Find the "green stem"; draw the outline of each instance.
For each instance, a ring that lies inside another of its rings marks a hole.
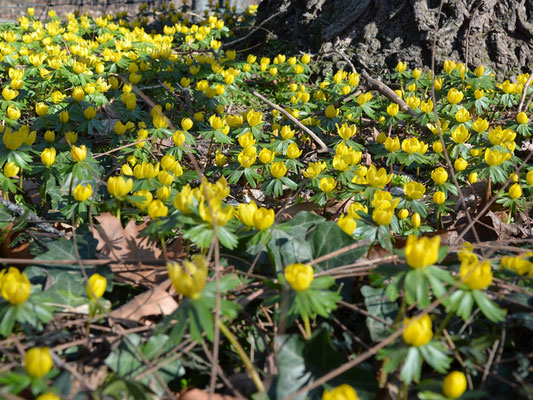
[[[264,393],[265,389],[261,380],[258,374],[248,356],[240,344],[237,339],[233,334],[219,318],[218,325],[220,330],[226,337],[233,346],[241,359],[244,365],[251,377],[259,393]]]
[[[20,171],[19,182],[19,187],[21,190],[22,192],[23,188],[23,170],[21,167]]]
[[[121,215],[121,205],[120,201],[117,201],[117,205],[116,216],[120,221]]]
[[[73,173],[71,173],[71,178],[69,188],[69,196],[72,196],[73,187],[73,183],[74,179]]]
[[[305,337],[308,341],[312,336],[312,332],[310,323],[308,315],[304,317],[302,317],[303,323],[304,321],[305,335],[307,337]]]
[[[454,312],[449,312],[446,317],[441,324],[438,329],[435,335],[435,339],[439,338],[442,333],[450,321],[454,314]]]
[[[164,237],[161,237],[160,241],[161,243],[163,255],[163,257],[166,261],[168,259],[167,254],[165,241]]]

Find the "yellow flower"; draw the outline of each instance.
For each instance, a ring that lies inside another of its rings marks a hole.
[[[70,154],[74,161],[78,162],[82,162],[86,158],[87,154],[87,150],[85,145],[82,145],[78,147],[73,145]]]
[[[273,163],[270,167],[270,171],[273,177],[278,179],[282,177],[286,174],[287,170],[287,168],[284,162],[280,161]]]
[[[39,103],[37,103],[35,107],[36,113],[41,117],[45,116],[48,113],[49,107],[45,104],[41,102]]]
[[[468,178],[469,183],[471,184],[476,183],[478,179],[478,175],[477,172],[471,172]]]
[[[102,297],[105,292],[107,284],[106,278],[96,273],[91,275],[86,286],[86,291],[89,299],[98,299]]]
[[[267,148],[264,148],[260,151],[259,155],[259,159],[263,164],[267,164],[273,161],[275,156],[275,152]]]
[[[331,177],[323,177],[319,182],[319,186],[322,191],[326,193],[327,193],[331,192],[336,186],[335,178]]]
[[[337,221],[337,225],[346,233],[351,236],[357,227],[357,222],[353,218],[348,215],[341,215]]]
[[[388,184],[392,179],[392,175],[387,175],[385,168],[380,168],[378,171],[375,166],[372,164],[368,169],[366,176],[367,181],[372,187],[379,188],[384,188],[386,184]]]
[[[237,217],[242,223],[248,227],[252,227],[254,225],[253,223],[254,213],[258,210],[257,206],[254,201],[249,202],[248,204],[244,203],[239,204],[237,208]]]
[[[354,388],[347,384],[343,384],[336,387],[331,390],[325,390],[322,396],[322,400],[360,400]]]
[[[458,172],[465,170],[468,165],[468,162],[462,158],[460,157],[455,160],[454,165],[455,170],[460,171]]]
[[[159,218],[167,216],[168,212],[168,207],[165,206],[161,200],[157,199],[157,200],[152,201],[148,207],[148,214],[152,220],[155,220]]]
[[[516,199],[522,196],[522,191],[521,187],[519,183],[514,183],[509,189],[508,193],[510,198],[512,199]]]
[[[47,130],[44,135],[44,140],[48,143],[52,143],[55,139],[55,132],[50,130]]]
[[[472,124],[472,129],[478,133],[479,133],[483,132],[489,128],[489,122],[486,120],[481,118],[477,118]]]
[[[407,67],[406,63],[399,61],[396,66],[395,68],[397,72],[401,73],[401,72],[405,71]]]
[[[394,117],[398,114],[399,110],[399,105],[395,103],[391,103],[387,108],[387,114],[392,117]]]
[[[456,112],[455,117],[456,121],[460,123],[464,123],[470,120],[470,114],[466,108],[462,108]]]
[[[529,186],[533,186],[533,170],[531,170],[527,173],[526,177],[526,181]]]
[[[446,182],[448,178],[448,174],[446,170],[442,167],[438,167],[431,172],[431,176],[433,180],[436,184],[441,185]]]
[[[14,99],[14,98],[18,96],[19,92],[17,90],[13,90],[7,86],[6,85],[2,91],[2,96],[3,96],[5,100],[9,101]]]
[[[419,68],[415,68],[412,72],[412,77],[415,79],[419,79],[422,73],[422,70]]]
[[[520,124],[527,124],[529,119],[528,119],[527,115],[523,112],[520,112],[516,117],[517,122]]]
[[[405,255],[407,263],[411,268],[417,269],[426,267],[435,264],[438,259],[441,236],[435,236],[431,239],[426,237],[418,238],[414,235],[410,235],[407,240],[405,251]]]
[[[431,99],[430,98],[427,102],[425,101],[422,102],[420,106],[420,108],[424,113],[428,114],[433,111],[433,103]]]
[[[446,196],[444,192],[440,191],[436,191],[433,195],[433,202],[437,204],[438,205],[440,205],[444,203],[446,199]]]
[[[473,290],[480,290],[484,289],[489,286],[492,282],[493,276],[491,266],[489,261],[480,262],[476,261],[471,262],[471,260],[465,259],[461,264],[459,272],[460,277],[463,282]]]
[[[25,273],[21,273],[17,268],[9,267],[9,269],[0,272],[0,293],[5,300],[14,305],[22,304],[30,297],[31,287],[30,281]]]
[[[404,330],[402,334],[405,343],[411,346],[423,346],[430,342],[433,336],[432,327],[432,323],[430,318],[427,314],[421,317],[407,318],[406,317],[403,321]]]
[[[312,266],[299,263],[295,263],[290,265],[285,268],[284,273],[285,278],[294,291],[303,291],[308,289],[314,278],[314,271]]]
[[[463,372],[457,371],[453,371],[444,378],[442,384],[442,388],[443,394],[447,397],[451,399],[456,399],[462,396],[462,394],[466,391],[467,385],[467,381],[465,376]]]
[[[400,209],[397,214],[398,219],[402,220],[408,217],[409,213],[410,212],[406,209]]]
[[[15,176],[19,173],[20,169],[14,162],[7,162],[4,166],[3,171],[4,175],[8,178],[14,177]]]
[[[48,393],[40,395],[35,399],[38,400],[61,400],[61,398],[57,395],[53,393]]]
[[[7,109],[7,114],[9,119],[14,120],[18,120],[16,119],[20,118],[21,113],[20,110],[13,105],[10,105]]]
[[[405,185],[404,184],[404,189],[405,193],[410,199],[415,200],[421,199],[425,192],[425,186],[418,182],[412,181]]]
[[[452,140],[456,143],[464,143],[468,141],[471,135],[470,134],[467,129],[464,125],[460,125],[452,131],[451,136]]]
[[[85,96],[85,92],[84,92],[83,88],[78,86],[73,90],[72,97],[76,102],[79,102],[83,100]]]
[[[69,120],[69,115],[68,110],[63,110],[59,115],[60,121],[62,124],[66,124]]]
[[[130,192],[132,188],[133,184],[133,180],[129,177],[126,181],[122,176],[116,176],[112,177],[109,177],[107,181],[107,188],[110,195],[118,199],[122,198]]]
[[[496,149],[487,149],[485,152],[484,159],[486,163],[490,166],[495,166],[499,165],[508,160],[512,157],[510,153],[502,152]]]
[[[456,68],[456,64],[454,61],[450,60],[445,60],[443,66],[444,71],[449,74]]]
[[[257,158],[257,149],[253,145],[242,150],[239,154],[237,158],[240,164],[243,168],[248,168],[252,166],[255,162]]]
[[[450,104],[457,104],[463,100],[464,94],[456,89],[454,88],[453,88],[449,90],[447,94],[447,98]]]
[[[133,202],[133,205],[139,209],[142,210],[146,209],[149,206],[153,199],[153,196],[149,191],[145,190],[140,190],[138,191],[133,193],[133,196],[139,197],[143,197],[145,199],[144,200],[137,202]]]
[[[274,222],[275,217],[275,213],[273,209],[267,209],[262,207],[255,211],[253,218],[253,226],[258,230],[263,231],[269,228]]]
[[[342,139],[348,140],[349,139],[353,136],[355,135],[357,129],[355,125],[348,126],[345,122],[340,128],[337,123],[336,125],[337,131],[339,135]]]
[[[394,205],[389,202],[383,202],[379,207],[374,209],[372,214],[372,218],[374,222],[378,225],[388,225],[391,221],[394,214]]]
[[[84,111],[84,115],[87,120],[92,120],[96,115],[96,109],[92,106],[88,106]]]
[[[398,137],[393,138],[389,137],[388,136],[385,140],[384,145],[387,151],[389,151],[391,153],[398,151],[400,148],[400,142]]]
[[[167,261],[167,269],[169,277],[177,293],[193,299],[199,298],[206,283],[208,270],[207,269],[207,261],[204,255],[197,254],[192,257],[192,262],[186,259],[183,263],[183,266],[173,261]]]
[[[83,186],[80,184],[76,186],[76,187],[73,191],[73,195],[76,200],[82,202],[88,199],[89,199],[92,194],[92,186],[88,183],[87,186]]]
[[[54,148],[46,148],[42,151],[41,155],[41,159],[42,163],[46,166],[49,166],[53,164],[55,160],[56,154],[56,149]]]
[[[421,222],[421,217],[419,213],[415,212],[411,217],[411,222],[414,229],[416,229],[420,226]]]
[[[262,120],[263,116],[261,112],[255,112],[252,108],[246,115],[246,119],[249,125],[249,126],[253,127],[258,125],[262,123]]]
[[[223,208],[220,200],[215,198],[209,202],[210,208],[203,200],[199,205],[198,211],[203,221],[207,222],[212,225],[214,220],[218,226],[225,226],[229,220],[233,218],[235,211],[234,206],[228,205]]]
[[[339,113],[339,110],[335,108],[336,107],[332,104],[331,104],[327,106],[325,110],[325,116],[329,119],[331,119],[337,117]]]
[[[48,374],[53,366],[53,360],[48,347],[33,347],[27,351],[24,360],[24,367],[29,376],[36,378],[41,378]]]
[[[222,167],[227,163],[227,157],[222,153],[218,152],[215,156],[215,162],[217,166],[221,168]],[[261,158],[261,153],[260,151],[259,157]]]
[[[251,131],[248,131],[248,132],[238,137],[238,141],[241,146],[241,147],[246,148],[254,145],[256,142]]]
[[[303,150],[300,150],[297,145],[297,144],[293,142],[288,146],[286,154],[289,159],[295,159],[299,157],[302,154]]]

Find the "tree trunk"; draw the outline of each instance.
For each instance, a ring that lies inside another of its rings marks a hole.
[[[392,69],[400,59],[407,62],[410,67],[430,65],[433,33],[440,0],[262,0],[258,10],[257,25],[263,24],[253,39],[257,44],[265,40],[267,30],[275,34],[280,40],[292,42],[297,49],[314,52],[330,52],[341,49],[353,59],[372,69],[378,70],[387,66]],[[500,77],[530,72],[533,67],[533,0],[445,0],[439,26],[436,51],[437,62],[442,63],[445,59],[466,62],[471,69],[483,63]],[[277,13],[276,17],[264,22],[270,16]]]

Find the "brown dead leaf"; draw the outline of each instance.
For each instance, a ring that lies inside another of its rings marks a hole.
[[[305,211],[319,213],[322,211],[320,206],[314,203],[310,202],[305,202],[301,203],[295,204],[284,209],[276,218],[276,222],[282,222],[286,220],[291,219],[298,213],[301,211]]]
[[[123,320],[133,320],[137,322],[142,318],[149,316],[162,315],[168,315],[177,309],[178,305],[169,292],[172,289],[170,280],[167,280],[141,294],[138,295],[128,302],[119,308],[111,312],[110,317]]]
[[[92,230],[93,235],[98,241],[97,251],[104,256],[116,260],[157,260],[161,258],[162,252],[158,247],[156,242],[148,238],[140,236],[140,231],[146,227],[147,222],[136,226],[134,219],[129,221],[125,228],[123,228],[120,220],[107,212],[94,218],[98,221]],[[140,283],[149,287],[162,281],[166,276],[166,271],[161,268],[157,268],[139,263],[132,264],[120,263],[112,266],[112,269],[117,279],[126,282],[136,284]]]
[[[199,389],[193,389],[180,393],[179,398],[181,400],[208,400],[209,395],[206,391]],[[239,398],[227,395],[223,395],[215,393],[212,397],[213,400],[237,400]]]

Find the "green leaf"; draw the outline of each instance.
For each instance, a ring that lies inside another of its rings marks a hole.
[[[422,364],[423,360],[418,348],[413,346],[409,348],[409,349],[403,366],[400,373],[400,376],[403,382],[408,384],[413,381],[419,381],[421,373]]]
[[[386,288],[374,288],[367,285],[361,286],[361,293],[364,297],[365,306],[369,314],[393,325],[398,309],[396,302],[391,301],[386,297]],[[366,317],[366,324],[371,336],[372,341],[377,341],[385,339],[388,335],[388,331],[389,327],[385,324],[374,318]]]
[[[437,371],[444,374],[448,369],[451,362],[451,358],[447,356],[445,352],[444,353],[445,348],[443,345],[437,342],[431,342],[426,345],[419,347],[420,352],[422,355],[425,361],[429,364]]]
[[[500,308],[492,301],[487,297],[485,293],[479,290],[473,290],[472,294],[476,303],[479,307],[482,312],[490,321],[495,322],[502,322],[505,318],[506,311]]]
[[[423,308],[429,305],[429,290],[428,283],[426,279],[422,270],[418,269],[415,269],[408,272],[406,276],[404,286],[407,303],[410,305],[417,301],[419,307]]]
[[[353,238],[347,235],[334,221],[321,222],[309,235],[308,241],[311,245],[313,252],[313,258],[317,258],[321,257],[348,246],[357,243]],[[319,270],[325,270],[344,265],[352,264],[365,254],[368,246],[360,246],[360,247],[350,250],[321,262],[315,266]]]
[[[474,297],[470,291],[465,291],[464,290],[463,295],[460,299],[455,313],[465,321],[470,317],[474,301]]]
[[[238,239],[236,235],[235,235],[231,232],[225,227],[221,226],[217,226],[217,232],[218,238],[221,244],[225,247],[229,249],[234,249],[237,245],[238,243]]]
[[[0,305],[0,334],[6,338],[11,332],[14,326],[16,318],[17,310],[16,306],[6,303]]]

